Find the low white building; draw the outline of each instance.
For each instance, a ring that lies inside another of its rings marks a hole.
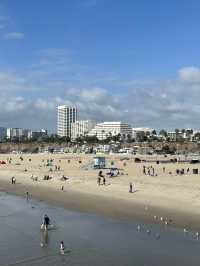
[[[40,129],[38,130],[29,130],[28,133],[28,139],[39,139],[37,138],[48,136],[48,131],[45,129]]]
[[[96,123],[94,121],[88,120],[80,120],[82,121],[77,121],[71,124],[71,137],[74,141],[77,138],[84,136],[87,136],[90,131],[95,127]]]
[[[96,136],[99,140],[103,140],[113,136],[121,135],[121,137],[125,138],[129,135],[132,136],[132,130],[131,126],[126,123],[120,122],[104,122],[102,123],[98,123],[95,127],[95,128],[90,131],[89,136]]]

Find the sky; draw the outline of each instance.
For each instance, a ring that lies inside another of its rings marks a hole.
[[[200,6],[200,0],[109,0],[36,0],[32,1],[22,0],[0,0],[0,125],[5,127],[46,128],[53,132],[56,130],[56,106],[62,104],[77,106],[79,119],[90,119],[98,121],[124,121],[129,123],[134,127],[147,127],[159,129],[186,128],[190,127],[200,129],[200,18],[199,14]]]

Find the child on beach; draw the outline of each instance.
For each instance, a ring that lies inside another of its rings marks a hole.
[[[60,244],[60,254],[63,255],[65,254],[65,250],[64,241],[61,241]]]

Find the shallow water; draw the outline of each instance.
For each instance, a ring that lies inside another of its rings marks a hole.
[[[195,239],[193,232],[184,235],[182,230],[177,230],[159,226],[151,225],[141,225],[141,230],[137,232],[137,225],[89,214],[67,211],[61,208],[52,207],[42,202],[31,200],[28,203],[24,198],[17,197],[4,193],[0,193],[0,266],[23,265],[32,266],[54,266],[67,265],[71,266],[80,265],[86,266],[103,265],[114,266],[118,265],[123,266],[169,266],[167,265],[193,266],[200,265],[200,240]],[[56,230],[52,230],[46,235],[40,231],[40,226],[42,218],[45,213],[49,215],[56,227]],[[63,256],[59,254],[59,244],[62,239],[66,247],[66,254]],[[147,232],[148,228],[152,231],[148,234]],[[160,237],[156,238],[157,233]]]

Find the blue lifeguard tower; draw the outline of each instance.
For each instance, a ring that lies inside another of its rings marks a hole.
[[[101,156],[97,156],[95,157],[94,158],[94,168],[97,169],[102,169],[106,167],[106,161],[105,157]]]

